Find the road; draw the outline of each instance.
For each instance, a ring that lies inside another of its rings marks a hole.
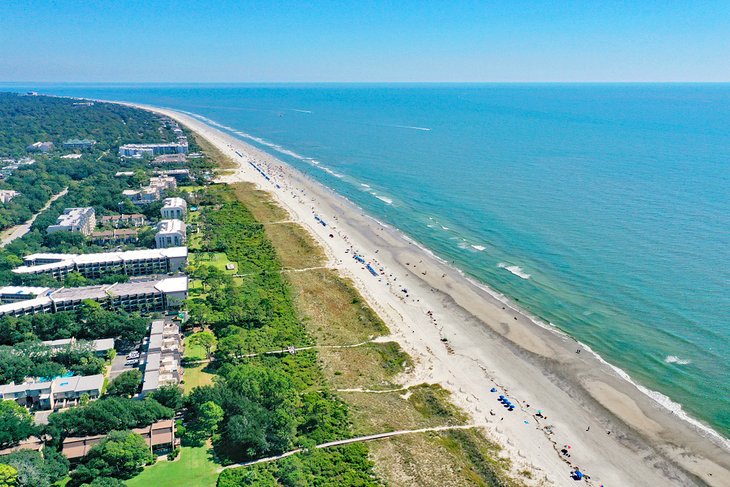
[[[0,243],[0,248],[4,247],[13,241],[23,236],[28,233],[37,216],[49,208],[51,204],[61,197],[67,194],[68,188],[65,189],[53,196],[51,198],[43,208],[42,208],[27,221],[24,223],[8,229],[2,233],[2,239]]]

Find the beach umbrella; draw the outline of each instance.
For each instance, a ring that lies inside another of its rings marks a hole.
[[[496,388],[492,388],[491,387],[490,392],[495,393],[493,392],[497,392],[497,389]]]
[[[499,394],[498,399],[501,400],[505,399],[505,396],[504,395],[500,395]]]

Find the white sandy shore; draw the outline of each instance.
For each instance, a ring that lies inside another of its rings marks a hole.
[[[726,443],[682,419],[646,395],[587,349],[577,355],[578,344],[571,338],[538,324],[498,298],[485,287],[469,281],[457,270],[444,263],[394,229],[377,223],[352,203],[271,156],[188,115],[165,109],[136,105],[174,118],[217,146],[241,166],[222,178],[225,182],[248,181],[273,194],[276,200],[324,246],[332,265],[354,281],[359,290],[390,327],[393,338],[419,362],[415,374],[407,379],[412,383],[439,383],[452,392],[456,403],[470,413],[476,422],[488,422],[487,434],[504,446],[514,461],[516,469],[531,468],[536,472],[534,483],[547,479],[543,485],[576,485],[569,477],[572,466],[578,466],[592,478],[587,485],[626,486],[706,485],[730,487],[730,452]],[[353,249],[384,274],[376,278],[351,257]],[[506,394],[519,408],[508,413],[497,401],[498,394]],[[272,178],[269,182],[249,164],[253,162]],[[562,445],[570,445],[570,459],[559,454]],[[326,228],[315,220],[316,214],[327,222]],[[547,420],[534,416],[540,409]]]

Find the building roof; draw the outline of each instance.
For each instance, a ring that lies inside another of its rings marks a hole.
[[[163,293],[184,292],[188,291],[188,280],[187,276],[181,276],[177,277],[172,277],[164,279],[158,282],[156,287]]]
[[[151,370],[146,372],[145,372],[143,380],[142,393],[146,393],[154,391],[159,387],[159,370]]]
[[[5,286],[0,288],[0,295],[23,296],[37,296],[41,295],[50,290],[50,288],[44,287],[22,286]]]
[[[88,341],[81,340],[77,340],[74,338],[70,338],[66,339],[60,339],[47,341],[43,341],[42,344],[54,348],[64,347],[74,343],[82,344],[89,343],[96,352],[100,352],[113,349],[115,342],[113,338],[100,339]]]
[[[163,199],[163,208],[174,208],[178,207],[187,208],[187,203],[183,198],[177,197],[172,197]]]
[[[54,262],[43,264],[22,266],[12,270],[13,273],[20,274],[35,273],[63,268],[70,268],[75,265],[99,263],[128,262],[138,260],[142,260],[166,258],[186,258],[188,254],[188,248],[184,247],[174,247],[163,249],[145,249],[120,252],[113,252],[86,254],[67,254],[45,253],[32,254],[24,257],[24,261],[29,262],[54,260],[58,262]]]
[[[145,365],[145,372],[150,371],[159,370],[160,368],[161,356],[161,352],[155,352],[147,354],[147,359]]]
[[[161,220],[158,224],[158,234],[180,233],[184,233],[186,229],[185,223],[178,219],[169,219],[167,220]]]
[[[151,322],[150,335],[153,335],[162,334],[164,330],[164,320],[155,320]]]

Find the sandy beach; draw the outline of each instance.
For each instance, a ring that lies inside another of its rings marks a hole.
[[[135,105],[171,117],[204,137],[238,164],[238,168],[221,176],[221,182],[251,182],[272,195],[325,249],[331,266],[354,281],[358,289],[389,326],[393,338],[417,361],[415,373],[405,378],[409,384],[438,383],[453,393],[454,402],[468,412],[476,423],[487,423],[487,435],[504,446],[518,468],[532,468],[536,485],[575,485],[569,474],[574,466],[591,476],[586,485],[604,486],[697,485],[730,486],[730,448],[726,441],[686,421],[642,391],[605,362],[571,338],[530,318],[491,290],[472,281],[393,228],[379,223],[346,199],[266,153],[195,118],[172,110]],[[506,411],[496,399],[502,393],[517,406],[513,412]],[[357,254],[376,271],[377,277],[352,256]],[[560,452],[568,444],[570,457]]]

